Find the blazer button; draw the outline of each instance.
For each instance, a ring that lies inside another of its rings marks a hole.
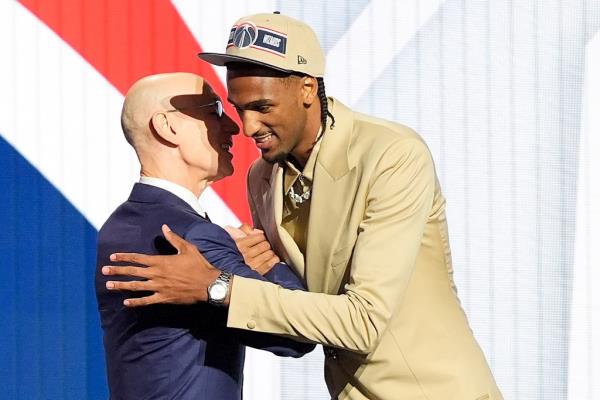
[[[333,360],[337,360],[338,356],[337,351],[333,348],[327,347],[323,347],[324,353],[326,357]]]
[[[247,328],[250,329],[254,329],[256,326],[256,322],[253,320],[251,320],[247,322]]]

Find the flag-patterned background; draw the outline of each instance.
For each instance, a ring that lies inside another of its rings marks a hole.
[[[599,257],[594,250],[600,239],[600,161],[596,153],[600,146],[600,0],[338,0],[318,1],[230,0],[226,1],[176,0],[0,0],[0,356],[0,399],[104,399],[107,394],[101,337],[92,285],[97,231],[114,207],[126,198],[138,172],[136,157],[120,133],[119,116],[124,93],[134,80],[151,73],[180,70],[203,73],[224,96],[224,72],[199,61],[194,55],[201,49],[222,52],[233,21],[246,14],[279,10],[313,25],[327,54],[327,93],[364,112],[403,123],[417,129],[431,146],[447,203],[458,290],[474,331],[487,356],[507,400],[600,400],[600,297],[594,285],[600,284]],[[251,350],[246,361],[245,399],[326,399],[320,349],[301,360],[283,360]],[[244,172],[258,152],[241,134],[235,140],[236,175],[210,189],[201,200],[219,224],[233,224],[248,220]]]

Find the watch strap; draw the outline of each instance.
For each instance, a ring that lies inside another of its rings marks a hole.
[[[221,272],[214,282],[209,285],[208,290],[208,302],[213,305],[222,306],[225,300],[230,289],[230,286],[233,274],[228,272],[222,271]],[[226,288],[226,295],[221,299],[215,299],[211,297],[211,288],[216,285],[224,285]]]

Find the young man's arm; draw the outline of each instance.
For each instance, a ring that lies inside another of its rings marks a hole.
[[[279,263],[263,276],[246,265],[233,240],[224,230],[214,224],[202,223],[197,223],[185,234],[185,239],[198,247],[209,262],[221,271],[229,272],[237,276],[260,281],[269,281],[283,288],[294,290],[305,290],[303,283],[291,270],[285,263]],[[314,349],[314,344],[302,343],[285,337],[249,331],[235,330],[241,344],[268,351],[280,356],[300,357]],[[222,312],[227,313],[227,308],[223,308]]]
[[[228,326],[237,328],[297,337],[313,342],[343,348],[361,353],[369,353],[376,346],[392,315],[402,298],[414,267],[422,236],[432,204],[435,187],[435,174],[431,157],[425,145],[417,140],[392,143],[375,170],[360,233],[354,247],[350,269],[351,273],[343,294],[333,295],[287,290],[267,282],[247,279],[241,276],[233,279],[229,308]],[[149,279],[134,290],[150,290],[156,294],[143,298],[126,300],[126,305],[133,307],[157,303],[180,303],[186,301],[206,301],[206,288],[216,277],[213,267],[190,244],[167,232],[168,239],[186,253],[184,257],[172,256],[168,259],[136,254],[117,254],[112,261],[129,261],[147,265],[148,268],[124,267],[108,267],[104,273],[108,275],[130,275]],[[130,282],[113,282],[116,290],[131,290]],[[180,294],[181,290],[194,294],[188,299]]]
[[[424,230],[431,211],[436,181],[431,157],[427,148],[420,140],[402,140],[392,143],[382,156],[370,177],[370,186],[359,234],[353,246],[349,269],[349,276],[341,294],[331,294],[287,291],[265,282],[256,282],[241,278],[234,279],[229,305],[228,326],[244,329],[302,337],[313,342],[367,354],[376,347],[394,312],[399,306],[414,269]],[[316,270],[331,267],[324,264],[310,267]]]

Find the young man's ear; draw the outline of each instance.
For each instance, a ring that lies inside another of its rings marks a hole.
[[[151,124],[151,128],[156,135],[158,139],[169,144],[174,145],[178,145],[178,137],[176,131],[170,121],[166,113],[164,112],[158,112],[153,114],[150,122]]]
[[[316,78],[309,76],[303,76],[301,82],[301,87],[303,103],[308,106],[312,104],[318,96],[318,83]]]

